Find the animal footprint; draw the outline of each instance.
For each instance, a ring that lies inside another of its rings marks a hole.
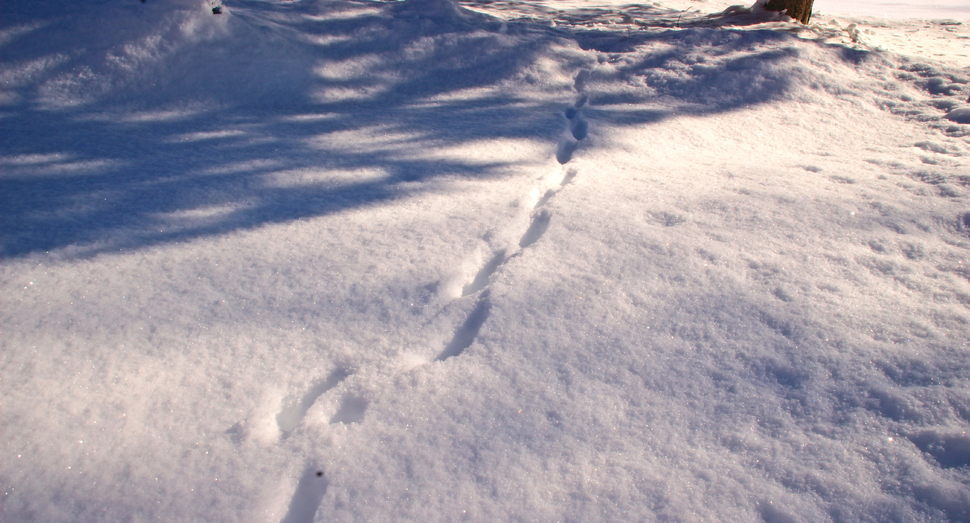
[[[551,213],[545,210],[543,210],[536,213],[528,229],[520,240],[519,244],[521,248],[526,248],[538,241],[548,228],[551,218]]]
[[[571,126],[571,133],[573,137],[577,140],[581,140],[585,139],[588,133],[588,122],[580,117],[572,119]]]
[[[534,206],[535,210],[545,205],[558,191],[556,190],[550,189],[538,200]]]
[[[451,357],[459,355],[473,343],[477,337],[482,326],[489,316],[491,305],[487,291],[480,298],[476,306],[466,319],[464,323],[457,329],[453,338],[446,347],[435,359],[435,361],[443,361]]]
[[[578,149],[579,142],[570,140],[564,140],[559,143],[557,150],[556,159],[562,166],[571,161],[573,153]]]
[[[567,138],[559,142],[556,156],[557,160],[560,164],[564,165],[570,161],[574,152],[578,149],[580,141],[584,140],[588,135],[589,126],[587,121],[582,117],[582,109],[588,101],[589,97],[584,93],[574,104],[572,107],[566,109],[564,114],[569,121],[569,130],[573,140]],[[582,74],[577,77],[577,85],[579,85],[579,79]]]
[[[300,425],[311,407],[320,396],[334,388],[352,374],[347,369],[339,368],[332,372],[326,379],[317,383],[298,401],[286,406],[277,414],[276,419],[278,426],[284,435],[288,435]]]
[[[577,170],[570,167],[566,172],[561,182],[560,183],[560,187],[563,187],[571,183],[575,178],[577,174]]]
[[[322,469],[314,465],[306,468],[299,482],[292,498],[287,512],[280,523],[312,523],[317,510],[329,486],[328,480]]]
[[[359,396],[351,395],[344,398],[339,409],[330,420],[330,424],[341,423],[345,424],[354,423],[358,423],[362,420],[370,402],[366,398]]]
[[[574,80],[574,89],[578,92],[585,92],[587,83],[591,75],[591,71],[587,70],[581,70],[577,75]]]
[[[469,296],[485,288],[488,284],[491,276],[506,260],[505,251],[500,251],[487,263],[481,268],[472,282],[464,286],[462,290],[462,296]]]

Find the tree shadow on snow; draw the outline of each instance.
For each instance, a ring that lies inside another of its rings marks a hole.
[[[786,70],[776,65],[792,58],[783,33],[697,27],[693,29],[631,32],[584,27],[581,20],[602,14],[575,12],[573,25],[554,27],[528,19],[502,21],[472,12],[458,12],[437,1],[308,3],[253,1],[227,2],[234,38],[214,39],[169,55],[157,69],[148,68],[84,103],[43,106],[41,84],[25,82],[18,93],[20,101],[2,108],[4,136],[0,145],[0,257],[7,259],[67,248],[73,257],[145,247],[308,218],[394,201],[441,189],[438,178],[481,179],[507,174],[514,162],[448,159],[432,151],[487,139],[549,139],[551,156],[562,127],[561,113],[573,100],[526,96],[501,87],[505,81],[520,81],[540,57],[553,56],[564,70],[584,68],[581,58],[556,55],[555,47],[568,39],[611,56],[655,45],[657,52],[616,69],[617,81],[643,80],[644,95],[593,100],[603,105],[642,102],[657,96],[673,97],[698,112],[721,112],[776,99],[788,89]],[[19,40],[0,42],[5,62],[21,64],[48,60],[34,43],[46,35],[37,30]],[[87,52],[44,71],[49,80],[83,67],[108,79],[110,53]],[[672,116],[663,111],[642,108],[613,112],[604,107],[596,114],[620,125],[648,124]],[[702,59],[705,53],[751,48],[749,53],[711,65],[695,64],[684,73],[663,75],[671,63]],[[751,78],[754,69],[757,85],[738,86]]]

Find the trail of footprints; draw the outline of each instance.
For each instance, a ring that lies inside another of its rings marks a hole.
[[[543,208],[561,189],[571,183],[577,174],[576,170],[566,167],[590,130],[582,111],[590,98],[585,92],[585,83],[590,73],[584,70],[575,78],[575,87],[580,96],[576,102],[564,111],[568,126],[557,146],[556,159],[562,167],[562,178],[542,195],[533,206],[529,224],[513,253],[503,249],[493,253],[469,282],[463,286],[459,300],[478,295],[474,306],[449,341],[432,362],[441,362],[460,355],[474,343],[491,310],[489,286],[492,276],[511,259],[539,241],[548,228],[553,216],[549,210]],[[330,483],[322,468],[314,463],[308,463],[305,467],[281,523],[311,523]],[[308,412],[320,397],[339,386],[354,374],[353,369],[339,368],[330,373],[326,378],[314,384],[300,399],[285,406],[275,417],[281,436],[285,439],[301,426]],[[335,414],[330,418],[329,424],[361,422],[369,404],[368,399],[348,393],[343,399]]]

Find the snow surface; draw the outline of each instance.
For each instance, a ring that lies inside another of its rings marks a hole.
[[[215,16],[206,0],[1,2],[0,17],[0,521],[200,521],[293,522],[392,521],[970,521],[970,66],[967,24],[947,19],[834,18],[821,9],[808,28],[746,6],[673,0],[654,3],[465,1],[236,0]]]
[[[965,0],[931,0],[924,2],[889,0],[814,0],[813,5],[814,11],[825,14],[869,16],[876,16],[890,18],[917,18],[940,19],[953,19],[966,20],[970,19],[970,3]]]

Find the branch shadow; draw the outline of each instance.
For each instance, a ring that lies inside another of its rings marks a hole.
[[[623,81],[646,76],[664,64],[699,49],[782,46],[785,36],[778,32],[701,28],[678,31],[646,31],[637,34],[582,27],[583,12],[572,13],[574,24],[555,28],[526,19],[504,21],[438,0],[331,2],[323,8],[309,2],[227,1],[230,37],[186,44],[152,66],[139,70],[107,94],[82,103],[51,108],[39,101],[46,87],[81,66],[111,81],[109,63],[118,46],[106,52],[85,51],[45,72],[47,80],[25,81],[18,89],[19,103],[0,107],[4,132],[0,142],[0,260],[59,250],[76,257],[192,240],[410,198],[441,189],[440,179],[490,179],[516,167],[513,161],[446,159],[426,152],[486,139],[550,137],[551,152],[563,103],[524,95],[500,86],[518,79],[541,57],[554,56],[565,69],[581,70],[583,62],[556,54],[555,47],[571,40],[584,49],[616,54],[652,46],[663,49],[617,71]],[[702,112],[724,112],[750,104],[770,102],[789,88],[783,70],[771,66],[792,57],[785,49],[768,49],[653,85],[639,97],[594,100],[603,105],[641,102],[661,95],[674,97]],[[4,62],[24,63],[43,59],[44,26],[5,46]],[[617,112],[603,107],[596,114],[620,125],[640,125],[672,117],[667,111],[636,108]],[[752,68],[763,68],[765,81],[738,96],[736,83]],[[71,31],[71,22],[62,20],[50,27]]]

